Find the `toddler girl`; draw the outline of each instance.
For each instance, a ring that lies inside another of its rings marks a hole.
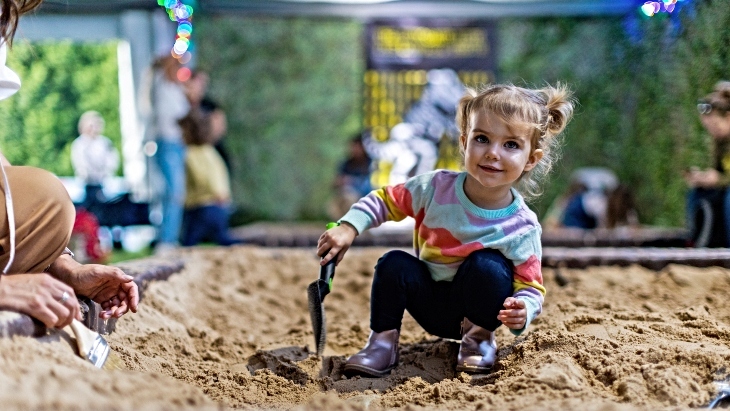
[[[346,361],[345,372],[378,377],[386,375],[398,364],[398,341],[402,318],[406,309],[426,331],[440,337],[461,340],[457,363],[457,371],[480,373],[489,371],[496,359],[495,329],[502,323],[518,336],[541,311],[545,290],[542,284],[541,263],[541,229],[536,216],[527,206],[524,199],[538,196],[538,183],[551,169],[559,136],[572,116],[573,106],[569,91],[562,85],[534,90],[508,85],[491,85],[479,91],[469,90],[458,106],[457,121],[460,131],[460,148],[464,158],[464,172],[438,170],[413,177],[404,183],[375,190],[358,201],[339,221],[340,225],[324,232],[319,240],[317,251],[323,265],[336,256],[339,263],[358,233],[389,220],[399,221],[408,216],[415,218],[414,246],[415,256],[402,251],[391,251],[382,256],[376,265],[371,295],[371,332],[366,346]]]

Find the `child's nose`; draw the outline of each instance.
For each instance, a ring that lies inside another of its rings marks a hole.
[[[490,158],[497,159],[499,155],[499,146],[495,144],[489,144],[485,152],[485,156]]]

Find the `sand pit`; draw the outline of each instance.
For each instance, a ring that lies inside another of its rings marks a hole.
[[[436,338],[423,332],[409,316],[405,319],[401,343],[401,365],[383,379],[344,378],[340,370],[346,357],[360,349],[368,334],[370,281],[374,264],[386,248],[353,248],[338,269],[333,293],[327,297],[328,344],[323,358],[313,357],[314,343],[307,310],[305,286],[317,277],[318,265],[311,249],[271,249],[245,246],[227,249],[206,248],[181,252],[187,263],[185,270],[147,288],[139,313],[125,317],[107,339],[124,362],[126,370],[97,370],[74,356],[67,341],[56,334],[39,341],[27,338],[0,339],[0,403],[3,409],[65,410],[80,409],[140,410],[153,409],[327,409],[353,410],[376,409],[549,409],[651,410],[696,408],[707,405],[715,395],[714,381],[725,380],[730,372],[730,270],[671,265],[659,273],[638,267],[598,267],[582,270],[561,270],[559,287],[554,270],[545,270],[548,293],[544,311],[527,334],[516,339],[504,329],[498,330],[499,360],[492,374],[473,376],[453,371],[459,343]]]

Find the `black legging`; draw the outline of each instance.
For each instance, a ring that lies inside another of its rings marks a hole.
[[[496,250],[486,249],[473,252],[463,261],[452,281],[433,281],[425,263],[414,256],[402,251],[390,251],[380,258],[376,266],[371,295],[371,328],[375,333],[393,329],[400,329],[403,315],[406,309],[421,326],[429,333],[444,338],[461,339],[460,324],[464,317],[482,327],[492,331],[501,325],[497,317],[505,299],[513,294],[513,264]]]

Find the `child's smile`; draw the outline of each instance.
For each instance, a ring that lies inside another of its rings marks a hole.
[[[468,174],[464,187],[465,192],[471,201],[482,208],[493,209],[503,208],[509,205],[512,200],[510,189],[523,173],[532,169],[542,156],[542,150],[532,150],[528,132],[525,126],[511,126],[491,111],[477,110],[471,115],[470,124],[470,129],[467,135],[461,137],[461,143],[464,147],[465,157],[465,167]]]

